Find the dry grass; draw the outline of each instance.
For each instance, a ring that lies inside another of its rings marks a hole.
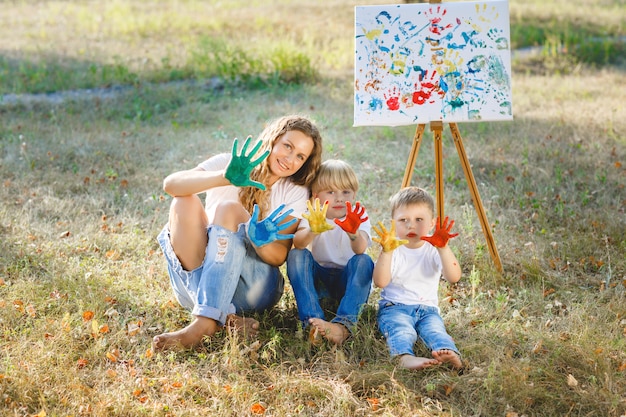
[[[494,269],[448,129],[444,131],[445,212],[455,219],[460,236],[451,242],[465,270],[460,285],[441,288],[441,308],[449,330],[463,354],[468,367],[460,375],[442,368],[412,373],[396,368],[376,327],[375,292],[362,318],[357,336],[341,349],[311,347],[298,333],[294,298],[289,288],[278,307],[260,318],[264,324],[257,344],[226,336],[207,341],[200,351],[160,354],[149,352],[152,335],[187,324],[189,316],[174,303],[163,259],[154,238],[166,219],[169,199],[161,190],[161,179],[174,170],[192,166],[209,154],[230,149],[232,138],[260,132],[263,122],[283,113],[306,113],[316,120],[324,133],[326,158],[339,157],[352,162],[362,183],[361,198],[374,221],[388,219],[387,198],[400,186],[414,128],[352,128],[352,83],[346,56],[351,56],[352,4],[332,2],[336,14],[313,3],[276,2],[278,13],[261,13],[261,1],[245,9],[239,2],[213,13],[215,22],[235,11],[258,29],[297,14],[298,30],[283,22],[284,33],[295,34],[326,50],[319,59],[330,63],[320,84],[250,91],[233,89],[221,91],[195,87],[142,87],[112,99],[0,107],[0,393],[0,414],[10,416],[268,415],[281,416],[621,416],[626,414],[626,271],[625,208],[626,117],[624,72],[618,68],[580,68],[562,75],[513,74],[514,122],[462,124],[460,130],[504,267],[502,275]],[[166,40],[193,38],[203,25],[209,4],[193,2],[123,3],[13,2],[0,18],[42,24],[7,37],[5,21],[0,22],[0,49],[16,54],[40,50],[70,56],[80,53],[81,43],[58,28],[83,28],[82,49],[90,53],[131,61],[153,53],[155,63],[176,48]],[[418,158],[412,183],[434,190],[433,142],[427,133]],[[92,28],[97,19],[86,11],[106,9],[120,21],[101,20],[101,33]],[[329,40],[318,40],[320,21],[327,32],[339,31],[334,53]],[[539,14],[539,2],[512,3],[512,11],[526,7]],[[592,14],[580,2],[567,13]],[[133,7],[135,19],[121,18],[124,7]],[[172,32],[162,31],[166,21]]]

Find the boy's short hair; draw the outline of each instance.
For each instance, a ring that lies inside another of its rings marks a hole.
[[[427,205],[434,217],[434,206],[435,206],[433,198],[424,189],[413,186],[403,188],[400,190],[390,198],[391,208],[391,213],[392,217],[397,209],[402,206],[417,204],[422,204]]]
[[[322,163],[314,180],[311,186],[311,190],[313,194],[326,190],[334,189],[343,190],[351,190],[356,193],[358,191],[359,185],[356,174],[350,165],[346,162],[342,160],[330,159],[332,160],[327,160]]]

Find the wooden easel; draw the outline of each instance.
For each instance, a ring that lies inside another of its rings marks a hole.
[[[502,265],[482,203],[471,168],[469,161],[467,157],[460,133],[456,123],[449,123],[450,128],[454,141],[470,191],[475,209],[476,209],[483,231],[487,240],[488,247],[493,261],[497,269],[501,272],[503,271]],[[439,121],[431,121],[430,125],[434,138],[435,163],[436,181],[436,198],[437,214],[440,220],[440,226],[444,219],[443,176],[443,149],[442,144],[443,122]],[[404,175],[402,187],[410,185],[414,167],[426,124],[418,124],[416,130]]]

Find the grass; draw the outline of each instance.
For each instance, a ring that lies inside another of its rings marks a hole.
[[[277,308],[260,318],[264,325],[257,344],[226,335],[207,341],[199,351],[155,354],[149,350],[152,335],[186,325],[190,317],[175,304],[155,236],[166,221],[170,198],[161,191],[161,180],[172,171],[193,166],[208,155],[230,149],[233,138],[259,133],[265,120],[287,113],[306,113],[316,120],[324,133],[325,158],[344,158],[354,166],[361,182],[359,196],[374,221],[388,220],[387,199],[401,184],[414,127],[352,128],[352,5],[345,2],[228,2],[188,2],[13,2],[5,4],[0,19],[0,92],[19,93],[118,85],[129,86],[111,97],[70,98],[59,104],[35,101],[0,106],[0,399],[4,416],[95,416],[292,415],[475,416],[621,416],[626,414],[626,288],[625,191],[626,129],[623,66],[603,58],[590,60],[557,51],[513,63],[514,122],[462,124],[460,129],[504,269],[500,274],[493,265],[448,128],[444,130],[445,212],[455,219],[459,237],[451,241],[465,272],[459,285],[440,288],[442,314],[468,365],[461,375],[441,368],[414,373],[396,368],[376,328],[376,291],[363,314],[357,334],[344,348],[312,348],[298,332],[294,299],[289,287]],[[549,45],[548,39],[572,40],[576,35],[568,27],[575,21],[591,36],[623,36],[618,1],[572,2],[511,1],[512,40],[516,46]],[[433,147],[428,129],[415,166],[413,183],[434,191]],[[260,60],[262,48],[278,52],[275,64],[259,61],[253,70],[240,63]],[[217,90],[203,80],[216,74],[228,81]],[[604,56],[600,42],[588,55]],[[160,84],[172,80],[199,80],[194,83]],[[214,56],[208,54],[220,48],[233,54]]]

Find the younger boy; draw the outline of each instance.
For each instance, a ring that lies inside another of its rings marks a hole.
[[[434,219],[434,201],[426,191],[417,187],[407,187],[402,189],[391,198],[392,225],[389,233],[379,221],[380,229],[373,227],[380,238],[374,240],[382,245],[382,251],[377,260],[373,274],[373,281],[376,286],[382,288],[378,317],[379,328],[385,337],[392,357],[398,356],[401,367],[417,370],[448,362],[454,369],[460,369],[462,365],[459,352],[452,339],[447,333],[438,309],[438,285],[441,277],[452,283],[458,282],[461,276],[461,269],[456,257],[447,244],[449,239],[458,235],[449,233],[454,223],[446,218],[440,228],[439,219]],[[418,335],[431,352],[433,358],[416,357],[413,348]],[[433,227],[436,233],[428,236]]]
[[[349,164],[340,160],[328,160],[322,164],[311,187],[315,208],[307,201],[309,212],[304,214],[293,240],[294,248],[290,250],[287,260],[287,272],[296,300],[299,318],[305,328],[311,326],[309,338],[316,345],[318,335],[322,336],[332,343],[339,345],[343,343],[354,330],[361,307],[366,303],[371,289],[373,261],[365,252],[371,244],[371,226],[364,207],[357,201],[354,207],[350,204],[355,200],[359,185],[355,173]],[[329,322],[325,320],[325,314],[320,305],[320,299],[327,295],[339,302],[335,317]],[[320,209],[320,201],[325,203]]]

